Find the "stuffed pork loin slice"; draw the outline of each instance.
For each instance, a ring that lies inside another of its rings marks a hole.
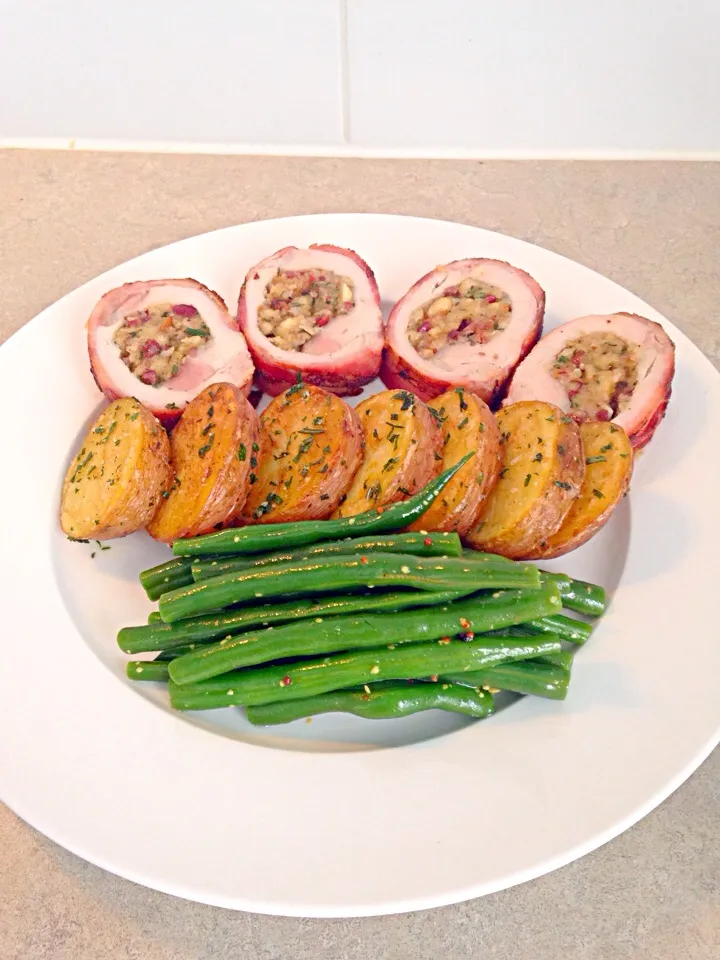
[[[247,395],[252,383],[253,363],[244,338],[220,296],[192,278],[130,282],[105,294],[94,308],[87,324],[87,340],[92,373],[98,386],[110,400],[127,396],[137,397],[165,426],[174,423],[187,405],[202,389],[214,383],[231,383]]]
[[[410,389],[425,401],[431,400],[452,387],[462,386],[491,405],[499,399],[512,372],[540,336],[544,313],[545,293],[535,280],[523,271],[504,262],[490,259],[464,259],[437,268],[418,280],[393,308],[388,320],[381,377],[388,388]]]
[[[247,339],[256,367],[256,386],[274,397],[292,386],[300,373],[304,382],[318,386],[338,395],[356,395],[379,374],[384,339],[379,292],[372,270],[355,252],[337,246],[320,244],[305,249],[287,247],[264,259],[249,271],[242,286],[238,307],[238,323]]]
[[[625,313],[581,317],[557,327],[542,338],[514,374],[505,403],[509,404],[528,399],[542,400],[556,405],[579,423],[597,420],[615,422],[624,429],[633,447],[639,449],[649,441],[663,416],[670,397],[675,364],[674,345],[661,325],[638,315]]]

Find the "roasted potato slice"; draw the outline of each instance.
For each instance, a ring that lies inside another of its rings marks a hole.
[[[335,513],[334,517],[345,517],[359,514],[372,508],[408,498],[420,489],[441,470],[443,457],[441,453],[442,437],[437,423],[426,405],[411,393],[403,390],[380,392],[359,403],[356,408],[365,441],[364,458],[345,499]]]
[[[584,477],[585,465],[579,427],[556,406],[540,401],[523,401],[503,408],[496,417],[501,436],[503,465],[497,485],[487,501],[479,523],[465,538],[473,548],[517,559],[527,558],[545,540],[559,528],[578,494]]]
[[[457,531],[462,537],[472,528],[478,519],[485,500],[496,484],[502,464],[499,429],[491,410],[481,398],[458,387],[440,395],[431,403],[429,408],[441,429],[443,441],[441,470],[456,464],[467,452],[474,452],[474,456],[453,476],[432,505],[409,529],[416,530],[441,531]]]
[[[580,431],[584,450],[586,467],[584,479],[579,494],[572,504],[562,524],[556,532],[540,542],[528,556],[531,559],[548,559],[560,556],[582,545],[603,527],[628,488],[633,470],[633,448],[624,430],[617,425],[609,422],[594,421],[581,424]]]
[[[156,539],[167,542],[177,539],[207,533],[228,523],[242,507],[247,496],[251,474],[257,461],[259,427],[256,413],[236,386],[228,383],[215,383],[204,389],[187,405],[170,438],[174,477],[162,494],[161,504],[148,527],[148,532]]]
[[[355,412],[340,398],[318,387],[300,383],[274,398],[261,416],[261,455],[257,471],[257,481],[252,487],[242,515],[245,523],[269,523],[324,519],[335,510],[350,484],[362,458],[362,432]]]
[[[84,438],[80,451],[69,466],[62,489],[60,520],[63,531],[71,538],[103,540],[126,535],[144,527],[152,517],[171,477],[169,441],[166,432],[151,413],[134,398],[124,398],[113,402],[101,413]]]

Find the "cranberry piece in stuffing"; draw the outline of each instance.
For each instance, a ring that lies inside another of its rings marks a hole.
[[[159,343],[155,340],[150,339],[144,344],[141,351],[144,358],[151,358],[158,355],[162,349]]]
[[[194,306],[187,304],[176,304],[172,306],[172,310],[176,315],[186,317],[192,317],[198,314],[198,310]]]

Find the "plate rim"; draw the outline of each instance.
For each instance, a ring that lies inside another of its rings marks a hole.
[[[404,912],[459,902],[515,885],[542,875],[568,863],[603,845],[646,815],[682,784],[710,753],[720,738],[720,714],[717,728],[663,787],[625,817],[581,844],[539,864],[536,871],[519,871],[516,876],[501,878],[496,885],[486,883],[460,892],[456,890],[407,902],[399,900],[393,904],[365,905],[353,910],[351,904],[324,909],[305,904],[287,904],[235,899],[221,903],[215,895],[205,898],[195,890],[183,891],[182,885],[151,880],[107,862],[82,849],[82,844],[69,844],[57,838],[52,830],[24,813],[11,800],[7,803],[20,816],[46,836],[85,859],[129,880],[188,899],[232,908],[285,916],[322,917],[365,916]],[[562,255],[523,240],[455,221],[397,215],[365,213],[333,213],[302,215],[229,226],[180,240],[140,255],[116,266],[83,284],[44,310],[9,337],[0,351],[0,369],[4,358],[14,351],[23,349],[25,337],[33,338],[42,318],[61,312],[71,302],[114,275],[130,269],[139,261],[161,257],[179,246],[201,243],[209,238],[234,234],[246,228],[261,225],[283,228],[298,225],[299,221],[318,223],[339,218],[368,222],[392,220],[463,228],[491,238],[499,237],[548,256],[554,261],[561,261],[575,271],[580,268],[642,303],[638,297],[597,272]],[[672,336],[707,374],[711,371],[715,389],[720,387],[718,372],[686,335],[650,306],[644,305],[653,317],[662,319]],[[90,657],[97,664],[97,657],[82,643],[83,652],[77,663]],[[143,700],[127,687],[128,701],[139,703]],[[144,703],[149,709],[158,712],[152,704]],[[47,510],[39,512],[45,517],[52,513]],[[82,648],[76,645],[75,654]],[[3,776],[0,764],[0,783]]]

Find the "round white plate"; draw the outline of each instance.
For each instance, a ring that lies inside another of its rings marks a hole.
[[[471,898],[531,879],[579,857],[618,834],[656,806],[698,766],[719,739],[716,549],[720,530],[720,377],[682,333],[634,295],[580,265],[516,239],[450,222],[372,215],[324,215],[246,224],[172,244],[111,270],[43,312],[0,349],[3,469],[0,475],[3,522],[0,705],[0,795],[21,817],[65,848],[123,877],[189,899],[257,912],[307,916],[371,915],[425,908]],[[504,258],[532,273],[548,293],[546,328],[588,312],[628,310],[662,321],[677,345],[677,373],[667,417],[637,467],[633,488],[607,528],[587,546],[554,564],[572,574],[601,582],[614,592],[610,613],[577,657],[570,694],[564,703],[524,698],[481,724],[436,712],[387,723],[332,716],[273,730],[252,729],[237,709],[185,716],[169,711],[161,687],[127,682],[115,635],[120,625],[143,621],[150,607],[137,583],[137,572],[167,555],[144,534],[111,543],[110,551],[67,542],[56,522],[61,479],[74,447],[102,403],[88,370],[83,323],[100,294],[124,281],[192,275],[220,292],[233,308],[246,268],[279,247],[327,241],[356,249],[374,267],[386,305],[435,264],[471,255]]]

